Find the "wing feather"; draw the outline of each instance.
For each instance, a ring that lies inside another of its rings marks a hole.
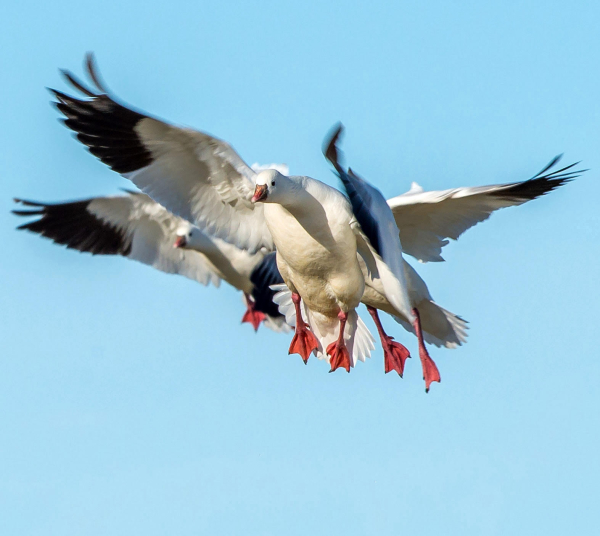
[[[86,59],[87,73],[96,91],[90,89],[69,72],[63,72],[67,81],[88,99],[76,98],[56,90],[51,90],[56,99],[56,107],[65,117],[64,124],[76,133],[77,139],[87,147],[89,151],[112,169],[125,176],[156,201],[178,216],[205,230],[210,234],[253,252],[262,247],[273,249],[272,239],[264,221],[262,204],[251,204],[255,173],[227,143],[203,132],[174,126],[123,105],[110,95],[101,81],[93,57],[90,53]]]
[[[442,262],[441,249],[452,239],[457,240],[461,234],[478,223],[487,220],[495,210],[506,207],[519,205],[542,196],[579,176],[584,170],[573,170],[577,163],[552,171],[562,156],[557,156],[542,170],[532,178],[523,182],[467,188],[457,188],[440,191],[424,191],[414,185],[409,192],[388,200],[400,233],[400,238],[404,251],[422,262]]]
[[[16,215],[38,218],[18,227],[39,234],[67,247],[94,254],[109,255],[119,255],[144,263],[164,272],[182,275],[205,285],[212,283],[217,287],[220,281],[219,272],[204,255],[196,251],[173,248],[177,231],[191,224],[172,214],[144,194],[132,193],[124,196],[102,197],[73,202],[52,204],[14,199],[30,209],[13,211]]]
[[[388,300],[396,309],[412,320],[413,316],[405,278],[402,254],[402,247],[399,236],[399,231],[391,210],[381,192],[365,180],[357,175],[350,169],[346,172],[339,163],[337,143],[344,127],[340,124],[335,129],[331,135],[324,151],[326,157],[333,165],[338,176],[342,183],[351,203],[354,215],[359,225],[352,225],[357,238],[360,253],[368,264],[375,262],[378,274],[381,279]],[[361,244],[361,240],[367,245]],[[373,260],[369,259],[372,255]]]

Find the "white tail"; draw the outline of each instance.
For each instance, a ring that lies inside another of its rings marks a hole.
[[[438,347],[455,348],[466,342],[467,336],[468,322],[460,317],[443,308],[431,300],[426,299],[419,302],[416,306],[420,315],[421,325],[425,341]],[[396,321],[402,325],[408,332],[415,333],[414,327],[410,323],[403,319],[398,317],[394,317]]]

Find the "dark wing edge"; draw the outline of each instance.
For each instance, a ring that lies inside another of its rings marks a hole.
[[[53,104],[65,117],[63,123],[76,133],[76,138],[87,147],[89,151],[117,173],[130,173],[150,165],[153,161],[153,157],[138,135],[135,129],[139,122],[150,117],[120,104],[108,94],[106,87],[102,82],[92,53],[87,53],[85,63],[87,74],[93,86],[93,90],[88,87],[67,70],[62,70],[61,73],[70,85],[90,99],[82,100],[53,89],[49,89],[56,99]]]
[[[276,262],[276,251],[266,255],[261,262],[256,267],[250,275],[250,279],[253,285],[253,289],[251,294],[255,303],[255,309],[271,317],[276,318],[284,316],[279,311],[278,306],[273,301],[273,296],[277,293],[270,288],[271,285],[283,284],[284,281],[279,272]]]
[[[557,165],[563,156],[562,154],[553,158],[548,165],[530,179],[519,183],[510,184],[505,187],[489,193],[489,195],[493,197],[505,199],[515,199],[523,202],[535,199],[542,196],[567,183],[582,175],[588,169],[578,170],[573,169],[581,162],[576,162],[557,170],[549,171]]]
[[[64,245],[68,248],[97,255],[118,255],[127,256],[131,253],[132,237],[126,231],[110,224],[98,218],[88,211],[88,206],[95,199],[90,199],[66,203],[51,204],[25,200],[15,198],[14,202],[30,208],[26,210],[13,210],[12,213],[18,216],[39,218],[16,227],[20,230],[27,230],[47,238],[58,244]]]
[[[326,137],[326,141],[323,145],[323,153],[327,160],[334,166],[335,172],[341,181],[352,206],[353,212],[363,231],[369,240],[373,248],[381,255],[381,250],[379,236],[379,224],[373,217],[369,208],[372,203],[371,197],[368,191],[364,188],[358,189],[364,180],[359,177],[350,169],[346,172],[340,164],[340,152],[338,148],[338,142],[343,132],[344,128],[341,123],[337,123]]]
[[[340,154],[337,145],[340,138],[344,130],[344,126],[341,122],[337,122],[330,130],[325,139],[322,150],[325,157],[334,167],[339,172],[344,172],[339,162],[339,158]]]

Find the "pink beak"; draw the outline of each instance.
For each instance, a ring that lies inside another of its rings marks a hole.
[[[253,196],[251,200],[254,203],[261,201],[262,201],[267,198],[268,193],[267,189],[267,185],[258,185],[255,187],[255,191]]]
[[[183,247],[187,244],[187,240],[185,236],[178,236],[173,245],[174,248],[179,248]]]

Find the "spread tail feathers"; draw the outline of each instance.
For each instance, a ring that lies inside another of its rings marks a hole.
[[[420,315],[421,325],[425,341],[438,347],[455,348],[466,342],[467,336],[468,322],[460,317],[443,308],[431,300],[425,299],[416,305]],[[415,333],[413,325],[399,317],[394,317],[396,321],[402,325],[409,332]]]

